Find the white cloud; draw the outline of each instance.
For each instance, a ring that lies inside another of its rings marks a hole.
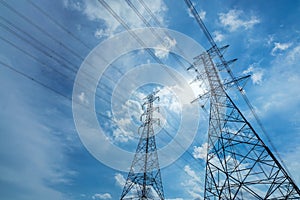
[[[141,106],[145,101],[146,95],[142,92],[134,92],[131,99],[127,100],[123,104],[118,102],[114,103],[118,108],[115,108],[114,117],[115,124],[119,127],[114,129],[113,136],[114,141],[119,142],[125,143],[133,140],[139,137],[137,133],[138,128],[142,123],[140,121],[140,117],[144,112]],[[159,87],[154,90],[160,90],[158,96],[160,97],[160,101],[155,103],[159,108],[160,106],[160,112],[155,111],[153,117],[160,119],[161,128],[165,125],[167,117],[167,113],[171,113],[180,114],[182,110],[182,105],[177,96],[176,96],[174,91],[178,90],[177,86],[173,87],[175,88],[165,86],[161,88]],[[160,129],[159,126],[154,126],[154,130],[156,133]]]
[[[298,121],[291,121],[299,119],[299,114],[298,116],[300,97],[299,89],[300,81],[300,71],[299,67],[300,59],[300,46],[299,44],[294,47],[286,49],[282,54],[278,54],[268,70],[262,87],[257,88],[256,91],[255,103],[258,108],[260,116],[265,119],[274,120],[270,122],[276,127],[282,127],[283,129],[276,130],[277,128],[273,130],[270,134],[284,134],[284,140],[280,141],[271,138],[277,149],[282,156],[281,157],[284,161],[296,182],[296,183],[300,184],[299,161],[299,153],[295,153],[299,151],[299,137],[294,137],[299,133],[299,129],[297,129]],[[284,142],[288,142],[289,146],[282,148]],[[288,131],[280,132],[286,128]]]
[[[199,13],[200,18],[203,20],[205,20],[206,16],[206,11],[201,10]]]
[[[79,1],[71,0],[64,0],[64,4],[67,8],[79,11],[86,15],[89,20],[95,21],[104,22],[105,26],[103,28],[99,29],[95,32],[95,36],[99,38],[109,36],[111,36],[120,30],[121,26],[117,20],[98,2],[93,0],[84,0],[80,3]],[[115,1],[106,1],[109,5],[122,19],[124,21],[132,28],[145,27],[144,23],[139,18],[133,10],[127,5],[126,1],[119,0]],[[164,13],[166,12],[167,8],[163,1],[164,0],[152,0],[151,3],[145,2],[154,14],[162,24],[165,24],[164,19]],[[145,17],[148,22],[151,22],[151,16],[147,13],[145,8],[143,8],[141,4],[135,3],[134,5],[141,14]]]
[[[123,129],[118,129],[120,128],[113,130],[113,137],[114,141],[121,142],[121,143],[125,143],[133,139],[133,133],[130,131],[131,132],[123,131]]]
[[[220,42],[224,40],[225,36],[220,32],[218,31],[214,31],[213,33],[214,39],[216,42]]]
[[[158,95],[159,95],[160,99],[159,105],[163,107],[166,107],[168,111],[169,110],[178,114],[179,113],[181,112],[181,105],[179,101],[173,92],[171,92],[172,90],[172,88],[166,86],[162,88],[161,88]]]
[[[300,79],[300,71],[298,65],[300,60],[298,55],[300,55],[300,44],[292,49],[288,50],[281,55],[278,55],[272,63],[272,65],[265,76],[263,85],[261,84],[263,87],[256,88],[256,93],[258,97],[256,99],[256,104],[259,105],[259,109],[262,114],[266,115],[275,112],[283,111],[288,115],[298,107],[298,102],[300,102],[300,95],[299,91]]]
[[[6,76],[5,71],[2,71],[0,76],[2,81],[6,83],[7,87],[0,87],[1,93],[10,95],[4,95],[1,99],[1,104],[3,108],[0,114],[0,118],[5,120],[1,122],[0,141],[0,146],[1,158],[0,167],[1,175],[0,179],[1,195],[1,199],[40,199],[51,200],[55,199],[59,200],[66,199],[65,195],[51,186],[55,186],[61,183],[66,184],[70,184],[70,180],[64,175],[69,175],[76,174],[64,167],[65,163],[63,145],[59,139],[53,135],[55,131],[50,128],[44,123],[49,118],[43,119],[39,114],[34,112],[37,110],[36,106],[44,109],[38,111],[41,115],[45,115],[44,111],[50,108],[41,103],[45,100],[55,99],[58,104],[59,100],[55,97],[51,96],[51,93],[45,92],[44,88],[38,89],[35,84],[21,79],[12,75]],[[53,123],[53,128],[58,123]],[[35,92],[31,93],[33,89]],[[38,92],[39,96],[36,95]]]
[[[267,41],[267,45],[271,45],[273,43],[274,39],[274,35],[268,35]]]
[[[198,13],[201,19],[204,20],[205,20],[206,16],[206,11],[202,10],[201,9]],[[189,8],[187,8],[187,10],[189,17],[194,18],[194,17]],[[196,3],[192,2],[193,6],[196,7]]]
[[[111,194],[107,193],[103,193],[105,194],[94,194],[92,197],[92,199],[96,200],[99,199],[111,199],[112,198]]]
[[[287,53],[287,57],[286,62],[287,60],[288,64],[292,64],[296,63],[296,60],[299,59],[300,55],[300,45],[297,46],[291,50]]]
[[[116,173],[114,177],[117,185],[121,187],[122,188],[123,188],[126,182],[126,180],[123,176],[122,174],[118,173]]]
[[[274,48],[272,49],[271,54],[274,56],[276,52],[281,51],[281,52],[286,50],[293,44],[291,43],[281,43],[275,42],[274,44]]]
[[[63,0],[63,2],[64,6],[70,9],[71,9],[75,10],[80,11],[82,10],[84,6],[82,2],[77,0]]]
[[[263,71],[258,71],[260,72],[257,72],[253,74],[252,74],[251,78],[254,84],[260,84],[262,81],[263,75]]]
[[[138,128],[141,125],[135,121],[139,121],[139,119],[142,113],[143,113],[140,102],[136,100],[129,99],[123,104],[118,104],[119,108],[115,108],[114,116],[114,120],[116,124],[118,127],[113,130],[113,137],[114,141],[119,142],[127,142],[134,139],[136,135],[137,136],[138,136],[137,132]]]
[[[176,40],[168,37],[166,37],[168,36],[164,37],[163,43],[160,43],[157,47],[156,45],[155,54],[156,56],[161,59],[166,58],[168,57],[169,53],[172,49],[173,48],[174,48],[176,44]]]
[[[234,10],[231,10],[227,13],[220,13],[219,15],[219,19],[221,23],[224,27],[228,28],[230,32],[236,31],[238,29],[244,27],[242,28],[248,29],[252,28],[254,25],[260,23],[260,20],[255,16],[251,16],[250,19],[243,19],[245,15],[244,11],[232,9]]]
[[[94,34],[95,37],[99,39],[101,39],[103,37],[107,37],[111,35],[112,34],[111,30],[100,28],[96,29],[96,30]]]
[[[288,153],[284,153],[284,156],[282,157],[289,170],[289,171],[292,175],[292,177],[298,186],[300,183],[300,174],[299,170],[300,166],[299,154],[300,148],[297,142],[296,143],[295,141],[296,145],[295,147],[293,143],[294,148],[289,148],[291,149]]]
[[[197,172],[193,171],[189,165],[186,165],[184,168],[184,170],[187,174],[188,175],[194,180],[192,181],[199,182],[200,182],[200,177],[195,173]]]
[[[258,85],[262,83],[263,78],[264,74],[264,70],[263,69],[258,67],[254,67],[254,65],[251,65],[247,70],[243,71],[243,74],[251,74],[251,79],[254,84],[258,84]]]
[[[191,168],[189,165],[186,165],[184,168],[185,173],[188,175],[188,176],[184,182],[183,181],[182,185],[187,188],[187,192],[191,195],[193,199],[197,199],[198,198],[202,199],[202,196],[200,195],[203,191],[203,183],[201,183],[201,180],[199,175],[193,170]]]
[[[78,94],[78,97],[79,101],[83,104],[88,104],[89,103],[84,92],[81,92],[79,96]]]
[[[203,143],[202,145],[198,147],[194,146],[194,149],[193,154],[194,158],[199,159],[201,159],[206,160],[207,152],[208,143]]]

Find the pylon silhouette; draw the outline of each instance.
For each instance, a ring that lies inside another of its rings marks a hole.
[[[164,195],[160,169],[159,164],[157,151],[156,147],[155,136],[153,125],[155,123],[159,123],[159,119],[153,118],[153,114],[155,111],[159,111],[159,108],[153,106],[153,102],[160,99],[156,95],[158,91],[157,91],[145,97],[146,102],[142,105],[144,112],[141,116],[141,121],[144,123],[139,127],[138,133],[142,129],[141,135],[131,167],[120,199],[122,200],[129,199],[136,199],[140,200],[153,199],[157,199],[164,200]]]
[[[270,150],[265,144],[228,95],[223,84],[219,76],[218,70],[213,61],[210,53],[205,52],[196,57],[194,64],[191,68],[195,69],[198,75],[204,72],[210,88],[210,110],[207,157],[206,164],[205,190],[204,195],[204,199],[300,199],[300,190]]]

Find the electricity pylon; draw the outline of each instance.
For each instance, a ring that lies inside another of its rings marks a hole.
[[[210,111],[208,141],[208,148],[206,164],[205,190],[204,195],[204,199],[300,199],[300,190],[266,145],[252,127],[226,92],[225,86],[222,82],[217,68],[212,59],[212,52],[208,51],[203,53],[195,58],[195,62],[190,68],[196,71],[198,77],[205,75],[210,88]]]
[[[191,1],[192,0],[185,0],[186,3],[210,44],[211,48],[195,58],[194,65],[190,66],[197,72],[197,77],[205,77],[209,85],[210,89],[209,95],[205,94],[199,97],[210,96],[210,111],[206,168],[204,199],[300,199],[300,190],[283,167],[270,150],[261,139],[249,122],[246,119],[226,92],[226,86],[233,84],[241,92],[243,97],[260,125],[260,122],[252,106],[244,93],[240,83],[243,79],[236,79],[229,66],[237,59],[226,61],[223,55],[223,51],[228,45],[221,48],[218,47]],[[230,76],[231,80],[227,84],[223,84],[219,75],[218,70],[226,70]],[[218,59],[218,63],[215,65],[212,59],[215,55]],[[201,65],[203,70],[200,69]]]
[[[131,167],[120,199],[123,200],[127,199],[138,200],[155,199],[164,200],[164,195],[159,164],[157,151],[156,146],[154,129],[152,124],[159,123],[159,119],[153,118],[153,114],[155,111],[159,111],[159,108],[153,106],[153,102],[160,99],[156,95],[158,91],[157,91],[145,97],[146,101],[142,106],[144,112],[140,118],[143,123],[139,128],[138,133],[142,129],[141,135]]]

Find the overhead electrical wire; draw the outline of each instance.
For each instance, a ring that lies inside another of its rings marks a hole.
[[[126,2],[130,7],[136,14],[141,20],[150,30],[155,37],[156,37],[158,41],[160,41],[163,46],[167,49],[168,48],[167,44],[163,43],[165,42],[163,38],[159,35],[151,25],[146,19],[134,5],[131,1],[132,0],[126,0]],[[186,67],[184,65],[178,58],[175,54],[171,54],[172,56],[181,67],[185,70],[186,70]],[[172,39],[170,36],[169,39]]]
[[[158,63],[162,66],[162,67],[170,76],[175,82],[180,83],[180,79],[179,81],[178,79],[168,67],[166,67],[160,58],[158,58],[152,50],[148,48],[146,48],[146,44],[144,42],[130,27],[112,8],[103,0],[98,0],[99,3],[115,18],[126,30],[141,46],[143,48],[144,48],[147,53]]]
[[[66,64],[55,57],[51,55],[43,49],[44,48],[49,50],[52,53],[71,65],[71,66],[75,66],[70,61],[65,58],[61,56],[53,50],[48,47],[37,40],[21,29],[19,28],[11,22],[6,19],[2,17],[0,18],[7,23],[11,26],[12,26],[23,34],[31,39],[36,43],[30,42],[30,41],[19,34],[5,25],[4,24],[0,24],[0,26],[13,34],[22,40],[26,42],[32,46],[36,49],[55,61],[62,65],[61,66],[66,68],[75,74],[76,74],[77,71],[72,67],[67,66]],[[32,22],[30,19],[26,18],[27,19],[26,21],[30,23],[33,26],[39,28],[37,29],[43,33],[47,32],[40,27]],[[64,47],[65,47],[66,50],[70,52],[68,47],[65,45],[60,41],[58,39],[54,39],[55,42]],[[110,77],[105,74],[102,75],[107,78],[111,83],[115,83],[115,81]],[[52,70],[69,79],[69,77],[65,75],[61,72],[53,68],[52,69]],[[13,12],[17,14],[19,16],[24,16],[16,10],[14,8]],[[79,57],[82,61],[85,59],[76,53],[75,52],[75,56]],[[94,79],[94,78],[90,76],[90,75],[83,71],[83,72],[86,76],[91,78]],[[30,57],[35,59],[36,61],[40,61],[35,57],[31,54]],[[17,45],[10,42],[8,43],[12,45],[17,48]],[[86,88],[86,87],[79,83],[78,84],[84,88]],[[38,44],[43,47],[43,48],[41,48],[37,45],[35,44]],[[70,51],[72,52],[70,53],[74,55],[74,51]],[[9,10],[12,7],[8,5]],[[29,55],[30,53],[26,52],[26,55]],[[51,36],[50,38],[52,39],[55,37]],[[86,63],[89,64],[91,67],[91,63]],[[48,37],[51,34],[47,34]],[[23,53],[26,50],[22,50]],[[8,42],[8,40],[5,41]],[[96,81],[98,80],[93,80]]]
[[[77,36],[74,34],[63,25],[61,24],[50,15],[44,10],[36,4],[31,0],[25,0],[31,5],[35,8],[47,18],[54,24],[59,28],[69,35],[74,39],[81,44],[87,49],[90,51],[94,48],[90,46],[85,42]],[[115,70],[122,74],[122,73],[118,68],[111,64],[114,68],[114,70]],[[96,52],[96,55],[102,59],[106,61],[101,55]]]
[[[50,15],[42,9],[36,4],[31,0],[27,0],[31,5],[44,15],[53,23],[68,34],[73,38],[79,42],[88,49],[91,50],[93,49],[90,47],[83,41],[75,35],[70,31],[67,29],[57,21]],[[121,74],[123,73],[116,67],[112,68],[117,71]],[[101,59],[105,60],[102,56],[96,53],[96,55],[100,57]],[[111,66],[113,66],[112,64]]]
[[[47,64],[39,59],[38,58],[27,51],[21,48],[16,44],[9,40],[1,36],[0,35],[0,39],[4,41],[10,45],[17,49],[32,59],[39,63],[43,66],[58,74],[62,76],[66,79],[68,80],[72,80],[72,78],[61,72],[62,71],[57,70],[53,67],[51,67]],[[95,95],[100,99],[106,101],[109,105],[110,101],[106,99],[100,96],[96,93]],[[80,83],[78,83],[78,85],[87,90],[91,90],[87,88],[87,87]],[[53,56],[49,55],[43,51],[40,51],[46,54],[46,56],[51,57],[49,58],[53,59]],[[0,28],[2,25],[4,25],[0,23]]]
[[[8,64],[3,62],[0,59],[0,64],[13,72],[22,76],[30,81],[34,82],[35,84],[39,85],[56,94],[57,94],[62,97],[83,107],[87,109],[91,110],[91,112],[94,112],[94,110],[90,109],[90,107],[89,107],[84,104],[79,102],[80,101],[75,101],[70,97],[61,92],[46,84],[27,74],[23,72]],[[110,121],[116,124],[118,123],[110,117],[99,112],[95,111],[96,113],[98,115],[105,118]],[[197,159],[193,156],[191,152],[187,151],[188,153],[191,157],[192,158],[203,166],[203,164]],[[165,129],[162,126],[162,130],[167,133],[167,135],[171,137],[171,139],[174,139],[170,133]],[[174,140],[179,146],[179,147],[184,148],[178,141]],[[190,162],[183,158],[186,161],[184,162],[190,163]]]
[[[138,0],[142,6],[151,17],[154,21],[158,27],[163,28],[164,28],[163,24],[162,24],[151,10],[143,0]],[[178,49],[180,54],[184,56],[182,57],[186,57],[185,53],[178,45],[177,49]],[[164,32],[168,38],[172,38],[168,32],[166,31],[164,31]],[[130,1],[132,0],[128,0]],[[185,69],[186,71],[186,68]]]
[[[78,41],[83,45],[90,50],[91,50],[90,47],[79,38],[70,31],[63,26],[52,17],[48,14],[42,9],[31,1],[32,0],[27,0],[30,4],[47,17],[52,22],[67,33],[71,35],[72,37]],[[181,62],[177,57],[173,55],[177,61],[185,69],[184,65]],[[97,54],[97,56],[100,56],[103,60],[103,57],[101,55]],[[151,29],[154,34],[157,33],[152,29]],[[160,38],[160,41],[163,42],[163,40],[164,39]],[[118,70],[118,68],[114,67],[115,70]],[[122,74],[121,70],[120,72],[119,70],[118,72]],[[171,38],[170,36],[167,37]],[[149,24],[148,25],[149,27]],[[157,34],[156,35],[157,37]]]
[[[36,48],[37,48],[37,46],[29,41],[25,39],[19,34],[18,34],[12,30],[8,30],[16,35],[20,38],[24,40],[32,46]],[[17,49],[21,50],[28,55],[33,58],[37,61],[44,65],[45,65],[45,63],[41,63],[40,60],[39,60],[31,54],[19,48]],[[37,49],[49,57],[49,58],[53,58],[54,57],[46,53],[43,49],[39,48]],[[39,27],[36,25],[28,19],[27,21],[30,21],[31,23],[30,24],[35,26],[36,28],[37,26],[39,31],[46,32],[40,27]],[[18,28],[19,31],[28,36],[32,39],[32,37],[27,33]],[[64,75],[64,74],[57,70],[53,69],[53,70],[67,78],[69,77]],[[103,99],[103,98],[96,94],[97,97],[107,102],[107,103],[111,103],[106,99]],[[17,27],[11,23],[7,20],[3,18],[1,19],[4,20],[14,27]],[[36,40],[34,40],[35,42],[44,47],[46,46]],[[20,16],[22,16],[23,15],[16,10],[12,10]],[[55,61],[56,61],[63,65],[67,67],[65,64],[60,62],[59,60],[55,59]],[[17,45],[13,44],[10,42],[6,40],[6,42],[8,42],[15,47],[17,47]],[[67,68],[69,69],[73,72],[76,73],[76,71],[71,68]],[[63,43],[57,40],[54,41],[59,42],[59,44],[63,44]],[[113,81],[110,77],[106,77],[109,78],[113,83]],[[7,27],[3,27],[7,29],[9,28]],[[54,51],[50,49],[52,53]],[[45,49],[49,49],[48,47]],[[84,86],[81,87],[85,88]],[[9,8],[11,7],[9,6],[8,6]],[[82,58],[81,58],[82,60],[84,59]],[[46,66],[48,67],[47,64]],[[119,72],[121,73],[120,70]],[[58,24],[57,22],[56,24]],[[68,48],[67,49],[68,51]]]
[[[2,62],[1,63],[1,64],[13,71],[42,86],[66,98],[69,100],[73,100],[71,98],[58,91],[43,83],[25,73],[18,70]],[[27,52],[23,49],[14,44],[8,40],[2,37],[0,38],[5,41],[19,50],[28,56],[45,66],[47,66],[47,64],[39,60],[31,54]],[[26,18],[29,23],[34,26],[40,31],[44,33],[45,33],[45,31],[33,23],[30,19]],[[55,69],[50,67],[51,69],[52,70],[67,78],[69,77]],[[69,48],[66,46],[61,42],[57,40],[54,40],[62,46],[69,51]],[[109,117],[98,112],[99,115],[108,119],[108,120],[112,120]],[[11,32],[11,31],[13,31],[3,24],[1,24],[4,28]],[[20,16],[24,16],[14,9],[13,11]],[[47,48],[50,52],[54,53],[57,57],[57,55],[54,51],[49,48]],[[11,8],[11,6],[4,4],[6,7]],[[63,30],[67,32],[72,33],[66,29]],[[47,56],[53,59],[53,56],[49,55]],[[21,39],[20,35],[15,35]],[[14,25],[11,22],[10,25]],[[49,36],[49,33],[45,35]],[[41,49],[37,49],[42,52]],[[3,1],[0,2],[1,3],[3,4]],[[71,53],[73,53],[74,54],[75,53],[71,51]],[[8,21],[6,20],[6,22],[10,22]],[[57,61],[56,59],[53,60]],[[75,72],[74,70],[71,71]],[[37,40],[34,41],[37,42]],[[71,64],[70,61],[69,64]],[[115,120],[114,123],[116,123]],[[2,20],[4,19],[3,17]],[[21,30],[20,28],[19,31]],[[41,42],[40,45],[42,44]],[[43,53],[46,54],[48,53]]]
[[[84,104],[80,103],[77,101],[76,101],[70,97],[61,92],[46,84],[27,74],[6,63],[5,63],[0,60],[0,64],[4,67],[5,67],[10,70],[22,76],[31,81],[32,81],[38,85],[42,86],[42,87],[47,89],[48,90],[52,91],[52,92],[57,94],[72,102],[72,99],[73,101],[73,102],[81,106],[82,106],[87,109],[91,109]],[[100,116],[105,118],[115,123],[116,123],[113,119],[101,113],[96,111],[96,113]],[[90,110],[93,111],[95,110]]]
[[[34,27],[42,33],[61,46],[69,52],[71,52],[71,53],[74,57],[78,58],[82,61],[86,60],[85,59],[85,58],[81,56],[81,55],[74,51],[56,38],[46,31],[36,24],[30,19],[21,13],[19,12],[11,6],[6,2],[4,0],[0,0],[0,3],[20,17],[20,18],[24,20],[28,23]],[[114,83],[114,80],[113,80],[109,77],[104,74],[103,76],[109,79],[110,79],[111,82]],[[88,65],[93,66],[91,63],[87,62]],[[89,75],[85,73],[87,72],[82,72],[84,73],[88,76]]]
[[[0,61],[0,62],[3,66],[24,77],[31,81],[32,81],[41,86],[52,92],[57,94],[70,101],[73,99],[69,97],[63,93],[46,84],[27,74],[19,70],[15,69],[15,68]],[[16,48],[20,51],[34,60],[39,63],[64,77],[69,79],[72,80],[68,76],[61,72],[49,66],[44,62],[40,60],[36,57],[27,51],[21,48],[21,47],[4,38],[0,39],[5,39],[4,41]],[[97,115],[105,118],[115,124],[119,124],[117,122],[110,117],[101,113],[96,111]],[[196,161],[196,163],[200,162],[199,160],[195,158],[189,150],[187,150],[188,155],[190,155],[192,159]],[[62,60],[62,57],[58,56],[60,54],[55,53],[55,51],[49,48],[44,48],[47,49],[53,54],[61,58]],[[57,43],[69,51],[69,48],[64,47],[68,47],[61,42],[57,40],[56,41]],[[186,160],[183,156],[182,158],[183,160],[190,165],[194,162],[187,160]],[[77,101],[73,102],[84,107],[86,107],[85,105]],[[173,163],[181,170],[182,170],[182,166],[179,166],[178,162]],[[63,30],[70,34],[76,38],[76,36],[66,29]],[[57,59],[53,59],[53,56],[49,55],[47,55],[50,58],[57,62],[59,61]],[[96,94],[97,97],[107,102],[108,100],[104,99]],[[113,68],[116,70],[121,74],[123,73],[117,68]],[[80,40],[82,44],[86,44],[83,41],[78,38],[77,38],[80,43]],[[12,30],[8,30],[7,26],[2,28],[7,29],[7,31],[11,31]],[[39,44],[44,47],[46,46],[44,45],[40,42]],[[76,71],[70,69],[74,74],[75,72]],[[14,34],[21,39],[19,35]],[[43,52],[39,49],[36,48],[38,51]],[[71,65],[71,63],[65,60],[65,61]],[[176,143],[180,143],[178,141],[174,140]],[[188,175],[189,175],[185,170],[183,171]],[[85,45],[84,46],[88,48],[88,47],[89,46]],[[37,39],[33,41],[37,42]],[[37,28],[41,31],[42,29]],[[46,56],[47,52],[44,53]],[[172,127],[171,123],[169,125]],[[9,25],[13,25],[15,24],[11,24]],[[170,137],[173,139],[171,135]],[[36,25],[31,24],[34,26]],[[21,31],[21,29],[18,30]],[[33,39],[32,36],[31,39]],[[165,128],[164,131],[166,131]],[[5,21],[8,22],[10,21]],[[30,22],[32,21],[27,21]],[[107,88],[102,88],[105,89]]]

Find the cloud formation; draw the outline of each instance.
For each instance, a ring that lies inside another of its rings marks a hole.
[[[208,143],[203,143],[202,145],[198,147],[194,146],[193,154],[194,158],[199,159],[201,159],[206,160],[207,152]]]
[[[79,11],[83,13],[89,20],[94,21],[98,21],[100,24],[104,22],[105,27],[101,26],[101,28],[96,29],[94,35],[98,38],[105,37],[113,35],[121,30],[121,26],[119,22],[107,11],[101,5],[99,2],[92,0],[84,0],[81,2],[70,0],[64,0],[65,7],[70,9]],[[112,9],[132,28],[145,27],[144,23],[139,18],[133,10],[127,5],[126,1],[122,1],[116,0],[118,1],[111,1],[107,2]],[[145,2],[149,8],[157,18],[160,23],[165,25],[164,15],[167,10],[167,8],[163,1],[164,0],[152,0],[151,3]],[[152,20],[150,15],[149,15],[144,7],[139,3],[134,3],[135,6],[140,13],[145,17],[147,21],[151,23]]]
[[[215,42],[219,42],[223,41],[225,37],[222,33],[218,31],[214,31],[213,34],[213,35]]]
[[[122,174],[118,173],[116,173],[114,177],[116,182],[116,184],[122,188],[123,188],[126,182],[126,180]]]
[[[24,200],[40,199],[51,200],[55,199],[60,200],[66,199],[65,195],[61,192],[50,186],[54,185],[65,184],[70,184],[70,180],[66,176],[67,174],[72,175],[73,172],[65,168],[64,163],[64,152],[63,145],[59,139],[52,134],[56,131],[43,122],[44,119],[35,112],[37,106],[41,105],[41,101],[46,100],[41,97],[37,98],[29,98],[36,97],[36,93],[32,94],[31,89],[50,100],[52,95],[42,90],[37,89],[30,83],[21,79],[17,79],[13,76],[7,78],[2,75],[1,80],[5,80],[7,87],[1,87],[0,92],[8,95],[3,96],[1,100],[1,104],[3,108],[0,114],[1,121],[0,124],[1,129],[0,134],[0,151],[1,158],[0,167],[1,175],[0,180],[1,194],[1,198],[5,199]],[[44,112],[47,108],[42,103]],[[27,103],[29,100],[30,104]],[[53,120],[54,124],[57,125]]]
[[[275,42],[274,45],[274,47],[271,52],[271,53],[274,57],[277,52],[281,52],[287,50],[290,46],[291,48],[292,43],[283,43]]]
[[[203,191],[203,185],[201,182],[200,176],[193,170],[191,168],[189,165],[186,165],[184,168],[185,173],[189,176],[187,178],[182,184],[183,186],[187,188],[187,192],[191,195],[193,199],[202,199],[201,195],[200,195]]]
[[[259,18],[255,16],[250,16],[250,18],[246,19],[245,15],[246,15],[243,11],[234,9],[230,10],[226,13],[220,13],[219,16],[220,23],[231,32],[233,32],[241,28],[248,29],[252,28],[252,27],[260,22]]]
[[[176,40],[168,37],[167,36],[163,38],[163,43],[161,43],[157,46],[155,50],[155,54],[158,58],[163,59],[168,57],[170,51],[174,48],[176,44]]]
[[[111,199],[112,198],[111,194],[107,193],[101,194],[96,193],[98,194],[94,194],[92,197],[92,199],[96,200],[99,199]]]
[[[251,79],[253,83],[254,84],[258,85],[262,83],[263,78],[264,74],[264,70],[263,69],[258,67],[254,67],[254,65],[251,65],[247,70],[243,71],[243,74],[251,74]]]

